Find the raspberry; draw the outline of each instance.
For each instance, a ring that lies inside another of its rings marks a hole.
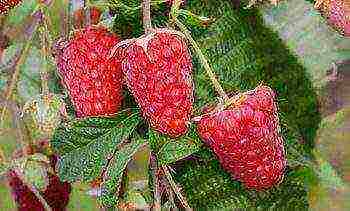
[[[1,0],[0,3],[0,14],[2,14],[6,12],[12,8],[16,6],[22,2],[21,0]]]
[[[202,115],[196,123],[198,132],[200,136],[209,147],[214,151],[224,169],[231,174],[232,177],[242,182],[247,188],[259,190],[266,189],[276,185],[282,181],[285,167],[286,167],[286,161],[282,137],[279,134],[279,123],[274,93],[268,86],[259,86],[258,87],[241,95],[241,102],[237,102],[226,109],[219,111],[215,111]]]
[[[191,75],[192,69],[191,57],[184,39],[178,32],[166,29],[157,29],[150,34],[141,37],[132,42],[124,51],[125,56],[121,66],[126,77],[127,86],[135,98],[142,111],[143,115],[148,121],[153,129],[174,138],[185,134],[188,130],[187,125],[191,116],[193,101],[193,84]]]
[[[341,32],[345,36],[350,36],[350,2],[345,0],[318,0],[315,5],[316,7],[321,9],[324,14],[327,18],[329,23],[335,28]]]
[[[115,114],[118,110],[121,104],[122,98],[122,76],[121,65],[116,60],[108,59],[110,48],[117,44],[119,40],[116,36],[111,34],[104,27],[88,27],[76,32],[73,38],[63,47],[57,51],[56,62],[64,84],[68,91],[76,111],[78,117],[109,115]]]
[[[12,190],[12,194],[17,204],[18,210],[23,211],[35,210],[36,211],[43,211],[45,210],[42,204],[25,184],[18,178],[17,174],[13,171],[9,171],[8,174],[9,184]],[[49,173],[49,184],[47,188],[41,193],[44,198],[53,211],[63,211],[68,204],[69,200],[69,196],[71,191],[71,185],[66,182],[61,182],[57,176]],[[51,166],[54,167],[58,159],[54,156],[51,156],[50,159]]]

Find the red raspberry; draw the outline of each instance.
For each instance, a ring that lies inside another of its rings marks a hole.
[[[282,137],[279,134],[279,123],[274,93],[268,86],[258,86],[257,89],[242,94],[243,100],[222,111],[213,111],[202,116],[197,123],[197,129],[199,134],[204,141],[214,152],[217,156],[224,169],[230,173],[232,177],[243,182],[246,187],[257,190],[266,189],[278,184],[283,178],[284,170],[286,166],[286,161]]]
[[[109,115],[115,114],[118,110],[121,104],[122,98],[122,76],[121,65],[116,60],[108,59],[110,49],[118,43],[119,39],[114,35],[110,33],[104,27],[88,27],[76,32],[74,36],[63,49],[59,51],[56,59],[59,71],[62,77],[62,81],[68,90],[69,94],[77,113],[78,117]]]
[[[135,98],[142,111],[143,115],[148,121],[153,129],[174,138],[185,134],[188,130],[187,125],[191,116],[193,101],[193,84],[191,75],[192,69],[191,57],[186,43],[183,37],[176,31],[165,29],[157,29],[152,33],[139,38],[131,43],[125,50],[125,57],[122,64],[123,71],[126,76],[126,80],[128,87]]]
[[[45,210],[42,204],[26,185],[18,178],[17,174],[13,171],[9,171],[8,174],[9,184],[12,190],[12,194],[16,202],[19,211],[29,211],[33,210],[38,211],[45,211]],[[68,205],[70,192],[71,192],[71,185],[66,182],[61,182],[56,175],[49,174],[49,184],[45,190],[41,193],[44,198],[53,211],[61,211],[65,210],[66,206]],[[50,157],[51,166],[54,167],[56,163],[57,159],[54,155]]]
[[[0,14],[2,14],[6,12],[12,8],[16,6],[23,1],[19,0],[1,0],[0,3]]]
[[[350,36],[350,1],[344,0],[318,0],[315,5],[316,7],[321,9],[326,17],[327,17],[329,23],[343,34],[346,36]]]

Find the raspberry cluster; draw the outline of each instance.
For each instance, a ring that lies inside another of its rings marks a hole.
[[[141,110],[143,116],[148,122],[151,128],[163,134],[176,138],[187,133],[191,119],[194,96],[192,74],[192,59],[185,40],[182,34],[176,31],[167,29],[154,29],[149,33],[138,38],[118,43],[118,39],[103,28],[88,27],[76,33],[57,58],[58,67],[77,112],[78,117],[115,114],[121,103],[122,73],[127,86]],[[259,86],[253,90],[239,95],[245,99],[222,110],[210,111],[202,116],[196,124],[200,136],[216,154],[222,165],[234,178],[243,182],[247,187],[259,190],[269,188],[277,184],[282,180],[286,162],[283,140],[278,131],[279,123],[274,93],[268,86]]]

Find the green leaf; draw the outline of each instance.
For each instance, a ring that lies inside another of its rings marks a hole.
[[[169,138],[167,136],[159,134],[159,133],[151,129],[148,132],[148,139],[150,147],[151,148],[153,152],[157,153],[163,145],[169,141]]]
[[[52,146],[61,156],[77,148],[82,147],[94,141],[94,139],[100,138],[111,130],[112,128],[117,126],[129,116],[139,112],[135,109],[127,109],[120,112],[114,117],[94,117],[86,118],[78,120],[74,120],[70,122],[63,123],[56,129],[51,141]]]
[[[171,164],[192,154],[199,151],[201,145],[201,141],[197,134],[195,132],[191,132],[191,134],[181,137],[177,139],[172,139],[168,138],[167,143],[164,144],[158,152],[157,155],[157,159],[159,164],[162,165]]]
[[[111,163],[108,167],[106,172],[104,176],[104,181],[102,184],[102,194],[99,199],[103,206],[110,207],[115,206],[118,202],[118,192],[122,178],[124,170],[129,162],[132,158],[135,153],[146,143],[144,139],[136,139],[119,150],[111,161]]]
[[[66,136],[65,144],[70,144],[70,151],[63,155],[59,161],[58,173],[61,179],[62,180],[72,182],[81,180],[84,181],[90,181],[100,175],[103,168],[107,166],[108,162],[108,159],[112,158],[117,145],[126,140],[135,129],[140,120],[138,113],[134,113],[121,121],[116,122],[115,126],[101,136],[95,139],[88,139],[82,138],[76,141],[74,136]],[[59,149],[63,149],[61,145]]]
[[[243,9],[233,5],[231,1],[218,1],[210,0],[205,2],[198,0],[188,2],[189,9],[192,13],[208,17],[214,17],[216,21],[207,28],[199,27],[191,27],[192,34],[209,61],[210,65],[227,93],[232,93],[252,89],[262,82],[274,89],[279,99],[285,99],[278,104],[280,113],[284,115],[285,125],[281,125],[283,132],[288,158],[290,154],[289,146],[293,146],[303,158],[308,158],[321,117],[318,111],[317,98],[309,73],[295,53],[291,51],[281,39],[276,32],[266,26],[264,14],[256,9]],[[178,168],[176,177],[192,207],[205,210],[221,209],[225,207],[239,208],[254,207],[262,210],[267,209],[275,209],[306,210],[308,206],[307,195],[308,187],[303,177],[290,177],[288,172],[294,172],[295,168],[287,168],[286,174],[282,184],[263,194],[248,191],[238,182],[232,179],[221,167],[216,158],[209,149],[196,152],[196,161],[185,160],[182,166]],[[195,112],[199,112],[203,106],[216,100],[217,94],[208,83],[209,79],[202,65],[198,64],[198,58],[193,54],[195,70],[194,76],[196,88]],[[295,16],[288,16],[290,22],[284,26],[293,28],[296,15],[310,14],[303,9],[295,10],[290,9],[285,12],[294,12]],[[294,31],[296,35],[302,35],[303,28]],[[295,1],[284,1],[288,3],[295,3]],[[287,18],[281,14],[280,19]],[[278,20],[273,15],[272,20]]]

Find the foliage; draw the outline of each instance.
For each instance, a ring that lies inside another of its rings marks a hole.
[[[321,120],[317,99],[322,93],[326,71],[334,60],[349,58],[349,50],[339,47],[346,43],[342,38],[335,36],[324,27],[320,29],[318,24],[325,26],[325,22],[318,13],[311,9],[311,5],[301,0],[282,3],[280,7],[264,7],[260,9],[244,9],[228,0],[188,0],[178,19],[189,27],[194,38],[198,43],[226,92],[230,94],[251,89],[262,83],[269,85],[277,92],[280,114],[281,130],[287,151],[288,165],[283,182],[277,187],[261,192],[257,192],[247,189],[223,170],[212,152],[203,145],[196,132],[196,128],[192,125],[189,133],[177,139],[172,139],[149,129],[138,109],[133,109],[135,103],[129,92],[125,90],[123,108],[127,108],[114,116],[75,119],[73,107],[66,95],[66,107],[69,115],[56,129],[51,140],[51,147],[60,157],[58,164],[58,174],[63,181],[87,183],[102,180],[97,189],[98,199],[104,207],[112,207],[122,200],[129,201],[149,202],[153,196],[146,197],[130,189],[125,190],[127,166],[137,151],[147,144],[156,155],[158,165],[171,166],[175,171],[175,178],[191,206],[199,210],[246,208],[269,209],[306,210],[309,208],[314,188],[319,186],[330,187],[341,187],[346,186],[332,166],[314,148],[314,142]],[[41,45],[40,34],[35,32],[27,40],[27,22],[36,20],[34,15],[38,5],[33,1],[25,1],[22,5],[11,11],[6,20],[8,26],[14,26],[14,31],[24,32],[20,39],[14,39],[9,47],[4,50],[1,60],[0,90],[5,90],[11,79],[11,71],[4,67],[19,58],[17,53],[30,46],[19,68],[19,75],[13,100],[22,107],[25,102],[40,94],[41,84],[40,74],[43,68],[50,73],[49,85],[51,92],[65,94],[51,58],[46,61],[40,49]],[[104,16],[114,15],[112,30],[125,39],[137,37],[143,34],[140,0],[110,0]],[[194,116],[200,115],[203,106],[217,103],[217,96],[213,88],[208,85],[208,77],[195,52],[193,52],[195,91],[195,103]],[[152,4],[152,24],[157,27],[173,27],[168,21],[170,6],[164,2]],[[62,1],[54,1],[52,9],[45,8],[45,14],[50,16],[52,23],[50,32],[55,40],[62,33],[61,12]],[[38,187],[44,187],[44,177],[41,166],[29,164],[28,179]],[[0,163],[0,173],[8,167]],[[303,9],[311,13],[297,12]]]
[[[58,164],[58,173],[61,180],[70,182],[81,181],[90,182],[99,177],[103,177],[101,199],[103,205],[110,206],[116,204],[118,198],[115,194],[119,188],[122,176],[127,164],[135,153],[145,142],[141,139],[131,139],[128,144],[127,141],[140,122],[138,111],[134,109],[128,109],[121,112],[114,117],[110,118],[88,118],[80,120],[74,120],[70,123],[65,123],[65,125],[58,128],[52,139],[52,146],[61,157]]]

